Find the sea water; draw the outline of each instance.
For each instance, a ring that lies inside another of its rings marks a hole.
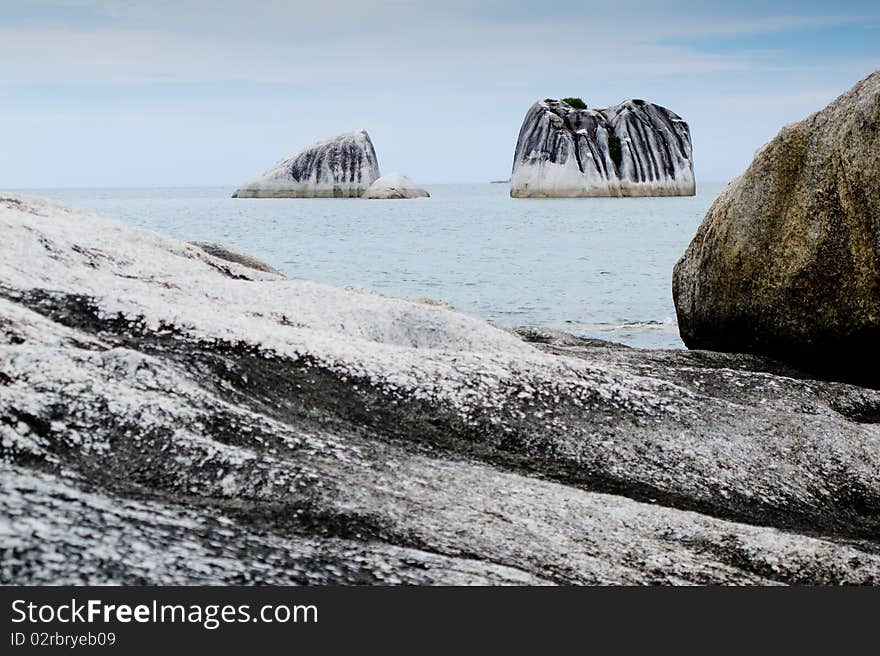
[[[639,347],[681,348],[671,293],[671,272],[722,185],[702,183],[695,197],[641,198],[510,199],[507,184],[427,186],[432,198],[405,200],[317,199],[231,199],[232,188],[72,189],[23,191],[117,218],[185,240],[224,242],[260,257],[292,278],[310,279],[342,286],[367,287],[391,296],[441,299],[463,312],[506,326],[529,325],[558,328],[579,335],[616,341]]]

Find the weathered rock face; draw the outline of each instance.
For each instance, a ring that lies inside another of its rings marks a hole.
[[[377,179],[363,194],[363,198],[370,199],[401,199],[424,198],[429,197],[428,192],[414,183],[414,182],[405,176],[395,173],[387,174]]]
[[[880,386],[877,345],[880,341],[880,71],[862,81],[823,110],[784,129],[758,152],[750,167],[720,194],[674,271],[673,289],[682,339],[692,348],[761,353],[792,361],[815,370]]]
[[[239,249],[216,242],[189,242],[194,246],[198,247],[210,255],[219,259],[239,264],[258,271],[266,272],[275,274],[281,278],[285,278],[284,274],[265,262]]]
[[[236,191],[233,197],[242,198],[334,198],[359,197],[379,176],[379,167],[373,145],[366,131],[362,130],[337,136],[328,140],[315,142],[288,159],[277,164],[262,175]]]
[[[562,101],[548,99],[535,103],[526,114],[517,142],[510,184],[512,197],[672,196],[695,194],[690,131],[686,122],[668,109],[635,98],[605,109],[577,109]]]
[[[527,328],[515,335],[440,307],[290,280],[208,256],[200,250],[153,233],[28,198],[0,196],[0,487],[0,583],[786,583],[880,583],[880,433],[880,392],[801,378],[758,357],[684,351],[640,351]]]

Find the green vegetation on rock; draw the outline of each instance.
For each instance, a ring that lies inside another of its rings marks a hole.
[[[620,168],[622,161],[622,146],[620,138],[614,134],[610,134],[608,139],[610,156],[616,167]]]
[[[569,97],[567,98],[563,98],[563,102],[567,103],[572,107],[576,109],[587,109],[588,107],[586,103],[582,99],[578,97]]]

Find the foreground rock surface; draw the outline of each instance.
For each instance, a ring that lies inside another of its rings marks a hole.
[[[233,262],[258,271],[266,272],[275,274],[281,278],[285,278],[284,274],[265,262],[239,249],[216,242],[189,242],[194,246],[198,247],[210,255],[225,261]]]
[[[864,79],[821,111],[784,129],[758,152],[751,166],[719,195],[674,271],[673,289],[682,339],[690,347],[769,354],[821,372],[879,386],[877,344],[880,339],[880,71]]]
[[[233,194],[233,198],[358,198],[379,176],[379,168],[375,151],[369,136],[365,130],[335,136],[331,139],[313,143],[291,157],[277,164],[259,177],[243,186]]]
[[[363,198],[370,199],[403,199],[424,198],[429,197],[429,193],[424,189],[420,187],[407,177],[400,174],[393,173],[385,175],[377,179],[363,194]]]
[[[0,208],[0,535],[0,583],[879,583],[880,563],[880,393],[843,384],[809,380],[760,358],[686,351],[639,351],[530,328],[511,334],[441,307],[291,280],[211,257],[203,251],[156,234],[33,199],[2,196]]]
[[[510,183],[512,197],[673,196],[695,194],[690,131],[686,122],[678,115],[663,107],[638,99],[628,100],[607,109],[578,109],[563,101],[548,99],[535,103],[526,114],[518,137]]]

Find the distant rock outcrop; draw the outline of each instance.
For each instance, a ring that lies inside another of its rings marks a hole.
[[[375,151],[369,136],[365,130],[340,135],[328,140],[315,142],[291,157],[277,164],[259,177],[243,186],[233,194],[233,198],[334,198],[359,197],[379,176],[379,168]]]
[[[527,113],[520,131],[513,163],[510,193],[512,197],[674,196],[695,194],[690,132],[687,122],[666,108],[636,98],[605,109],[578,109],[564,101],[545,99],[534,104]]]
[[[814,370],[879,386],[877,347],[880,336],[880,70],[864,79],[821,111],[785,128],[757,154],[749,168],[719,195],[674,271],[673,289],[681,336],[688,347],[765,354]]]
[[[383,176],[377,179],[364,193],[362,197],[368,199],[401,199],[424,198],[429,197],[429,193],[424,189],[420,187],[407,177],[397,173],[391,173]]]

